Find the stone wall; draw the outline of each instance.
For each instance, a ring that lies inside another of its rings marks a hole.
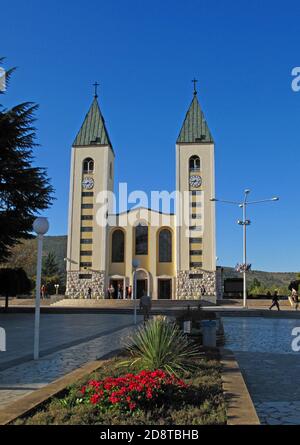
[[[90,273],[91,277],[90,279],[83,278],[79,278],[79,275],[87,275],[87,272],[67,272],[67,276],[66,295],[70,298],[86,298],[89,286],[92,290],[92,298],[97,299],[101,299],[105,298],[105,271],[100,271],[98,272],[94,271]]]
[[[217,296],[217,300],[223,299],[223,268],[218,266],[216,272],[216,286]]]
[[[205,286],[205,296],[215,297],[212,299],[216,299],[216,272],[212,272],[203,270],[196,270],[177,271],[176,290],[176,299],[201,299],[201,286]],[[192,278],[193,275],[202,275],[198,278]]]

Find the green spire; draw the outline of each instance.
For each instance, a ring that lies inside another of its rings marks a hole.
[[[177,143],[193,143],[197,142],[206,143],[213,143],[213,139],[209,129],[197,98],[197,93],[194,89],[194,96],[188,111],[185,118],[184,122],[177,140]]]
[[[74,141],[73,146],[103,145],[108,145],[112,147],[108,133],[106,128],[104,119],[101,113],[97,99],[97,95],[96,93],[91,106],[88,112],[85,117],[84,121]]]

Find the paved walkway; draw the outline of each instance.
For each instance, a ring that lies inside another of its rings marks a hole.
[[[16,347],[10,355],[22,363],[7,368],[7,363],[3,357],[6,353],[0,353],[2,358],[2,366],[6,368],[0,371],[0,409],[5,408],[8,404],[29,393],[50,383],[86,363],[100,358],[110,352],[120,348],[124,345],[133,329],[132,323],[132,316],[120,315],[99,315],[91,314],[84,317],[80,314],[81,322],[73,315],[68,316],[67,325],[64,330],[61,323],[66,320],[61,319],[59,315],[50,315],[53,319],[43,320],[44,328],[48,339],[43,346],[44,354],[39,361],[26,361],[26,356],[22,355],[21,347],[17,344],[19,339],[24,336],[24,347],[32,346],[32,342],[28,342],[28,338],[32,339],[31,325],[24,315],[16,320],[10,320],[14,324],[8,330],[8,339],[9,332],[15,330],[14,336],[10,343]],[[55,348],[55,352],[48,354],[44,352],[50,347]],[[65,347],[66,339],[77,344]],[[86,335],[92,335],[93,338],[85,340]],[[64,331],[64,339],[59,329]],[[4,324],[1,318],[0,326]],[[73,336],[71,331],[73,325]]]
[[[291,343],[294,338],[291,334],[294,327],[300,326],[300,321],[296,319],[237,318],[223,317],[226,339],[226,347],[232,349],[243,373],[247,386],[262,424],[278,424],[282,425],[295,424],[300,425],[300,352],[292,352]]]
[[[41,356],[54,352],[61,349],[73,346],[81,342],[87,341],[112,332],[117,328],[129,326],[133,320],[133,315],[125,314],[93,314],[83,313],[81,314],[41,314],[40,327],[40,344]],[[33,351],[34,313],[9,313],[5,314],[0,314],[0,326],[6,330],[7,344],[7,352],[0,352],[0,370],[32,359]]]

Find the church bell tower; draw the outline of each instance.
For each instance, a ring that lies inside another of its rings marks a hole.
[[[177,220],[177,298],[184,298],[188,297],[199,298],[204,287],[206,295],[216,296],[215,218],[215,204],[209,200],[215,195],[214,148],[214,142],[198,100],[196,86],[196,80],[194,80],[194,92],[192,101],[186,115],[176,143],[176,189],[179,193],[176,212]]]
[[[100,192],[113,191],[114,183],[114,152],[98,102],[97,87],[96,82],[94,99],[72,146],[69,203],[68,243],[67,252],[67,285],[66,294],[70,297],[83,297],[87,289],[91,288],[93,298],[103,298],[105,291],[105,278],[107,267],[107,226],[100,225],[96,214],[101,205],[98,197]]]

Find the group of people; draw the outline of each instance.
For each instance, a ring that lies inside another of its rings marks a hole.
[[[291,305],[295,310],[298,310],[299,302],[299,298],[298,291],[296,288],[292,287],[290,288],[291,292],[290,296],[288,298]],[[278,312],[280,310],[279,299],[278,291],[275,291],[272,297],[272,303],[270,307],[269,306],[270,311],[273,307],[277,307]]]
[[[112,283],[108,288],[106,294],[106,298],[109,299],[132,299],[133,295],[132,290],[132,286],[130,285],[125,287],[125,296],[124,294],[124,290],[122,285],[120,284],[118,284],[116,290],[115,288]]]

